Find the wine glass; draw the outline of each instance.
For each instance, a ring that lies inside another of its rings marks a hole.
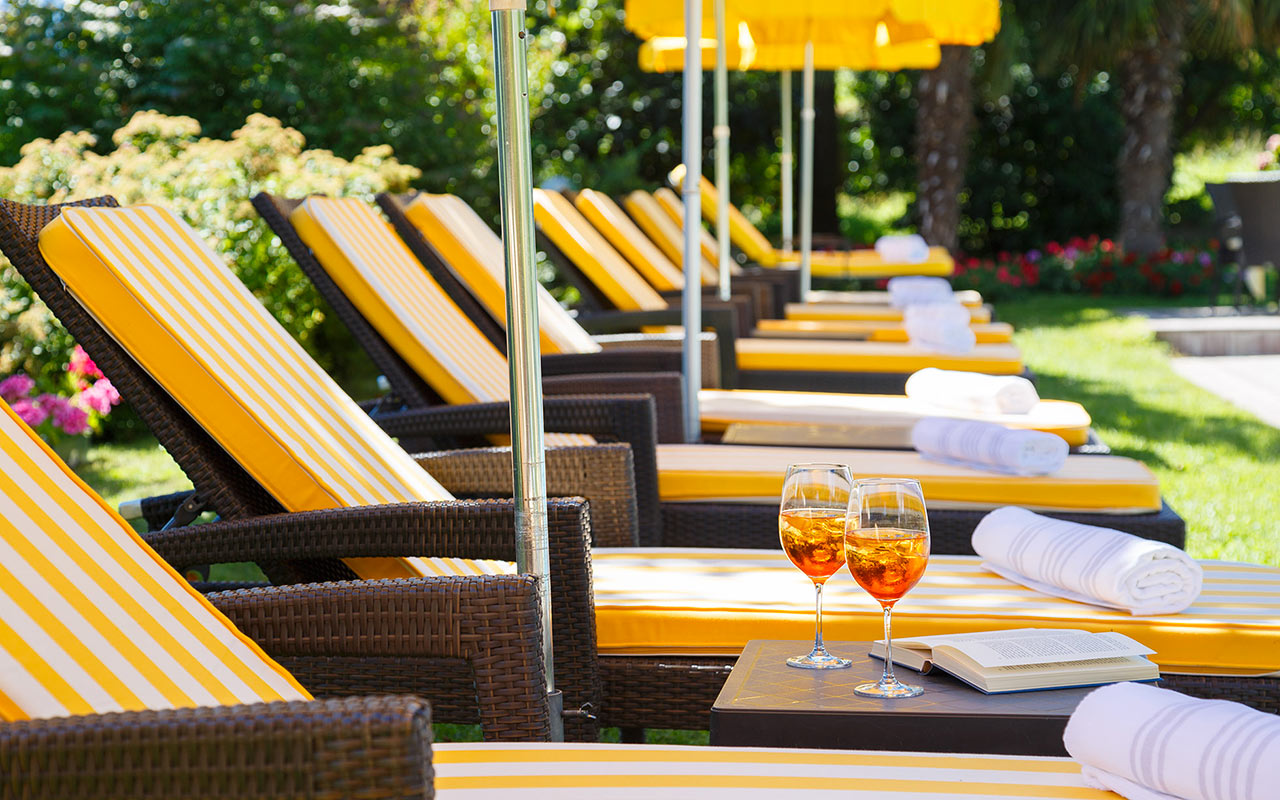
[[[855,499],[847,518],[845,541],[845,554],[848,567],[856,582],[881,604],[884,610],[885,656],[884,671],[879,682],[858,685],[854,691],[858,695],[888,698],[913,697],[923,693],[922,687],[903,684],[894,676],[891,643],[891,615],[893,606],[919,581],[926,567],[930,550],[928,520],[922,491],[918,480],[875,478],[855,482]]]
[[[807,669],[837,669],[850,667],[852,662],[829,654],[825,649],[822,638],[822,585],[844,565],[844,540],[853,482],[848,466],[830,463],[801,463],[788,466],[783,488],[779,519],[779,530],[782,547],[792,562],[813,581],[816,593],[815,643],[812,652],[807,655],[788,658],[787,665]]]

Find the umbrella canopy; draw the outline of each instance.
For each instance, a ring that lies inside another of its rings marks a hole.
[[[814,69],[824,71],[844,68],[874,70],[926,69],[936,67],[941,57],[937,39],[894,39],[887,23],[857,23],[811,29],[808,25],[780,24],[758,30],[746,22],[738,22],[736,36],[731,34],[726,43],[726,58],[729,69],[783,72],[803,69],[805,38],[796,38],[812,35]],[[666,36],[650,39],[642,44],[639,57],[642,70],[659,73],[681,71],[684,66],[686,40],[682,37]],[[703,70],[710,70],[715,66],[716,40],[704,38],[700,41]]]
[[[741,21],[750,23],[755,38],[785,41],[787,37],[770,34],[769,27],[776,25],[812,24],[816,29],[860,22],[888,24],[890,37],[897,40],[934,38],[943,43],[977,45],[990,39],[1000,28],[999,0],[861,0],[855,3],[832,0],[726,0],[727,19],[731,28]],[[626,0],[626,27],[643,39],[665,36],[682,36],[684,32],[684,3],[679,0]],[[710,30],[712,22],[712,3],[703,2],[704,26]]]

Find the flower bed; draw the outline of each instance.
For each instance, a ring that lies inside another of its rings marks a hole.
[[[75,345],[59,380],[53,386],[40,386],[48,391],[37,391],[38,381],[25,373],[19,372],[0,380],[0,398],[11,405],[15,413],[70,463],[84,453],[91,433],[100,429],[102,422],[120,401],[118,392],[79,345]]]
[[[1023,293],[1028,290],[1101,296],[1110,294],[1174,296],[1205,290],[1211,281],[1216,267],[1216,257],[1210,249],[1165,249],[1146,255],[1122,252],[1111,240],[1092,236],[1087,238],[1074,237],[1064,244],[1051,242],[1042,250],[1032,250],[1022,254],[1000,253],[994,258],[958,258],[952,282],[959,289],[977,289],[987,299],[996,300]]]

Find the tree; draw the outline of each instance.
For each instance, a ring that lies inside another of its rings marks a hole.
[[[917,163],[917,211],[921,220],[919,232],[931,245],[957,249],[960,217],[960,195],[964,184],[969,152],[969,135],[973,125],[973,96],[971,74],[971,46],[944,45],[939,66],[921,73],[916,85],[917,111],[916,159]]]
[[[1125,130],[1117,161],[1117,177],[1120,202],[1119,240],[1127,250],[1146,253],[1164,247],[1165,239],[1161,213],[1170,178],[1175,117],[1182,85],[1182,64],[1189,50],[1210,52],[1240,50],[1261,41],[1275,41],[1280,14],[1280,3],[1275,0],[1084,0],[1074,3],[1022,2],[1015,9],[1032,35],[1043,65],[1077,64],[1086,75],[1107,71],[1117,74],[1118,102]]]

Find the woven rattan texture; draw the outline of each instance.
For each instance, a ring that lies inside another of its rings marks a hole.
[[[244,632],[256,640],[271,656],[289,661],[295,674],[314,694],[371,694],[387,692],[422,694],[439,710],[454,704],[470,710],[461,721],[480,721],[487,740],[548,740],[550,735],[536,579],[531,575],[446,577],[416,580],[364,581],[246,590],[210,595],[210,599]],[[468,686],[440,686],[436,674],[464,675]],[[346,692],[336,692],[338,674],[348,674]],[[368,675],[377,675],[379,683],[369,686]],[[313,676],[325,678],[320,686],[311,682]]]
[[[38,234],[66,206],[117,206],[115,199],[106,197],[61,205],[36,207],[0,200],[0,248],[63,325],[85,349],[197,487],[208,502],[222,517],[233,518],[279,511],[279,504],[208,436],[205,432],[101,327],[70,294],[38,251]]]
[[[79,716],[32,722],[0,724],[0,797],[59,800],[70,798],[141,798],[161,800],[176,798],[291,798],[384,800],[433,797],[430,716],[426,703],[414,697],[367,697],[363,698]]]
[[[545,450],[548,495],[556,497],[583,497],[589,501],[593,546],[629,547],[638,545],[639,535],[630,447],[624,444],[609,444],[590,447],[552,447]],[[464,496],[512,497],[513,492],[510,448],[489,448],[480,450],[448,451],[415,455],[415,459],[452,494]]]
[[[663,545],[674,547],[731,547],[755,549],[779,549],[776,506],[701,502],[668,502],[661,505],[664,536]],[[1115,528],[1135,535],[1183,547],[1185,543],[1185,523],[1166,503],[1159,512],[1127,515],[1049,512],[1047,516],[1093,525]],[[931,551],[938,554],[974,555],[971,542],[973,531],[987,512],[949,509],[929,509]]]

